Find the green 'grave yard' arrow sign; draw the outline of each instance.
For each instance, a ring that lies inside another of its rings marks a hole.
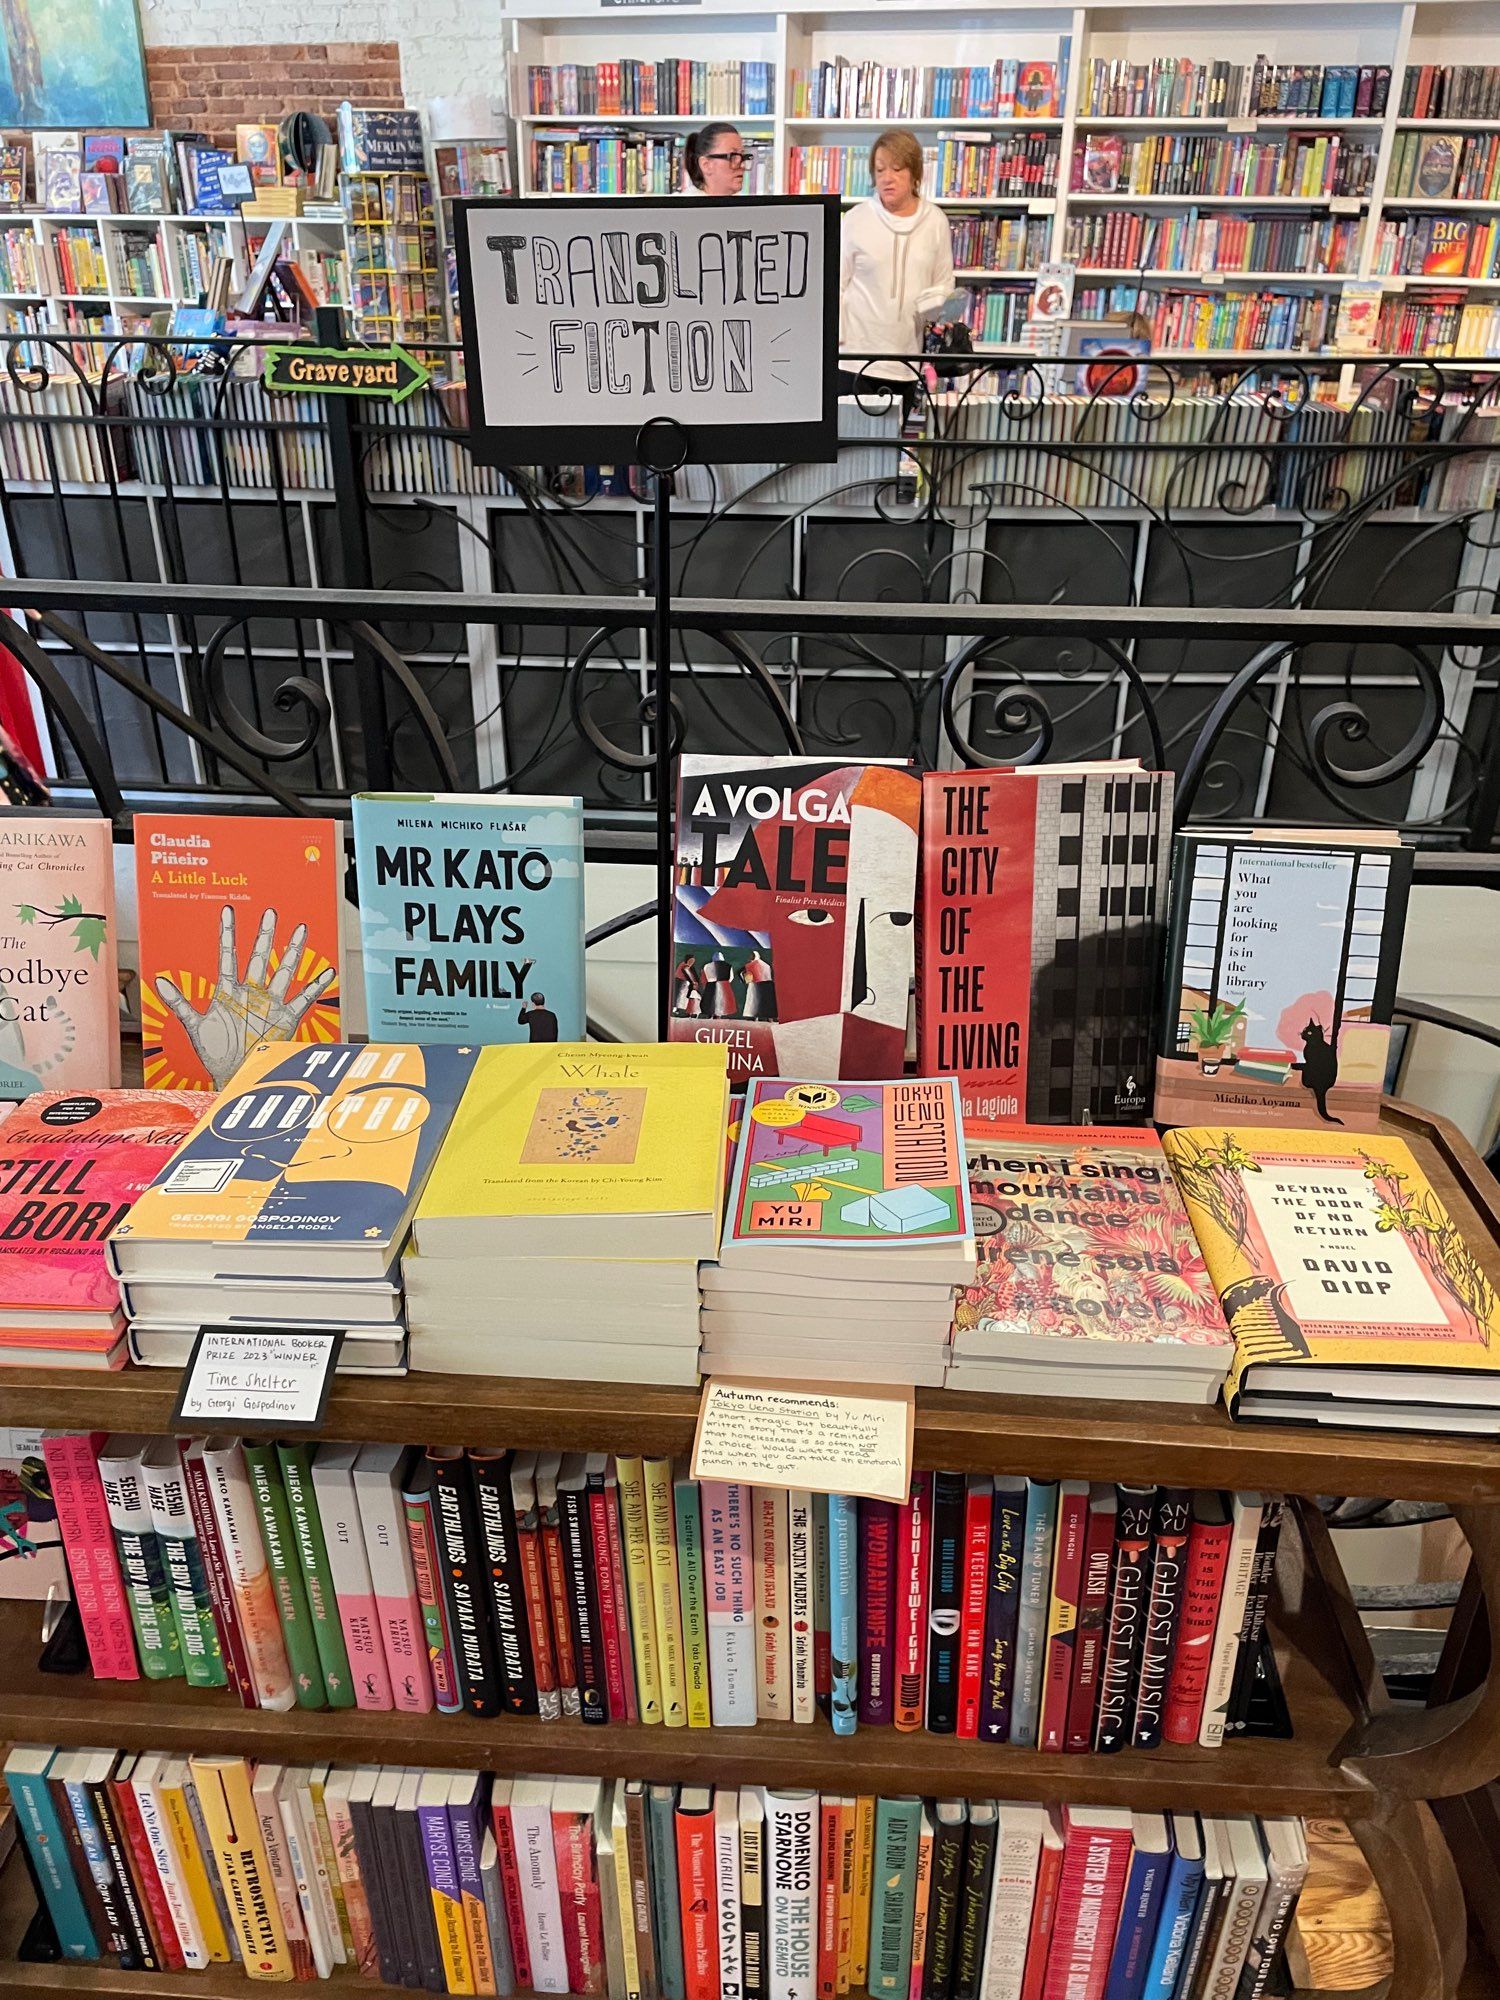
[[[431,380],[430,371],[400,346],[339,349],[292,345],[271,348],[266,351],[263,384],[269,390],[284,393],[300,392],[384,398],[397,405]]]

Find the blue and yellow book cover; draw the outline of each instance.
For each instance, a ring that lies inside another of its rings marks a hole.
[[[371,1036],[419,1038],[424,1044],[581,1041],[586,1031],[585,1004],[582,802],[576,797],[361,793],[352,801],[369,1029]]]
[[[208,1244],[226,1242],[331,1246],[393,1242],[403,1231],[473,1068],[474,1049],[384,1043],[312,1045],[269,1041],[258,1044],[182,1146],[147,1188],[111,1238]]]

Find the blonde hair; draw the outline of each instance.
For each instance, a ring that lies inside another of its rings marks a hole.
[[[925,163],[921,144],[913,133],[903,128],[891,128],[879,134],[871,146],[869,163],[872,180],[876,170],[878,154],[885,152],[896,167],[906,169],[911,173],[914,191],[921,187]]]

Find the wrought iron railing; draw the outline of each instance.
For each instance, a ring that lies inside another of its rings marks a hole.
[[[1360,363],[1341,406],[1319,398],[1347,364],[1334,360],[1096,366],[1008,355],[922,377],[914,424],[877,387],[844,404],[840,459],[833,466],[690,468],[679,484],[678,735],[695,749],[913,755],[925,763],[1138,754],[1173,766],[1192,815],[1397,823],[1430,847],[1488,848],[1494,831],[1500,371],[1477,364]],[[257,797],[337,806],[366,781],[583,791],[597,835],[625,838],[649,816],[649,520],[624,469],[493,473],[468,459],[462,391],[432,389],[395,410],[272,398],[258,385],[248,345],[11,337],[0,376],[0,555],[19,580],[0,599],[39,614],[16,642],[39,689],[59,778],[118,812],[144,798]]]

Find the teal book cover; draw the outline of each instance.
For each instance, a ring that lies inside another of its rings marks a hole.
[[[582,801],[573,797],[360,793],[352,801],[369,1034],[374,1039],[414,1039],[426,1043],[497,1043],[582,1040],[586,1029],[584,953]]]
[[[687,2000],[676,1857],[675,1814],[677,1786],[652,1784],[648,1796],[647,1829],[660,1988],[664,2000]]]
[[[98,1961],[102,1956],[100,1943],[94,1936],[71,1865],[67,1843],[45,1773],[58,1754],[47,1748],[18,1747],[7,1759],[4,1775],[16,1809],[17,1821],[31,1857],[65,1959]]]
[[[896,1995],[905,2000],[910,1984],[917,1867],[921,1833],[922,1803],[919,1798],[881,1797],[876,1800],[873,1882],[868,1953],[870,1995]]]
[[[1045,1663],[1045,1638],[1050,1596],[1052,1561],[1058,1510],[1058,1484],[1028,1480],[1025,1522],[1021,1562],[1021,1587],[1016,1643],[1015,1685],[1009,1738],[1010,1744],[1029,1749],[1036,1746]]]

